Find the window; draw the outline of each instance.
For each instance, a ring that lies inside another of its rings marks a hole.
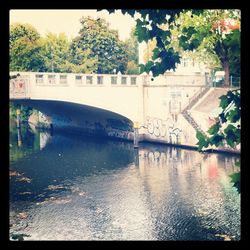
[[[192,59],[192,66],[195,67],[195,61],[196,60]]]
[[[41,74],[36,74],[35,78],[36,76],[36,83],[43,83],[44,82],[43,77],[43,75]]]
[[[111,84],[117,84],[117,77],[115,76],[111,76]]]
[[[91,76],[87,76],[86,79],[86,83],[88,84],[92,84],[93,82],[93,77]]]
[[[127,84],[127,77],[122,77],[121,80],[121,84]]]
[[[131,77],[131,85],[136,85],[136,77]]]
[[[103,84],[103,76],[97,76],[97,84]]]
[[[48,75],[48,80],[49,84],[55,84],[56,82],[55,75]]]
[[[75,78],[75,83],[78,84],[82,84],[82,76],[78,75],[76,75]]]
[[[67,75],[60,75],[60,84],[67,84]]]
[[[183,58],[183,67],[188,67],[188,59],[187,58]]]

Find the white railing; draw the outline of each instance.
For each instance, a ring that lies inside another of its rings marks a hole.
[[[103,86],[107,85],[116,86],[136,86],[142,81],[141,76],[137,75],[126,75],[104,74],[94,74],[60,73],[55,73],[33,72],[10,72],[11,76],[19,74],[19,79],[24,78],[22,76],[29,77],[31,83],[34,83],[39,86],[74,86],[72,85],[79,86]]]

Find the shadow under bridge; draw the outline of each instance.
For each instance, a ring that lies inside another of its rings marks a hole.
[[[32,120],[39,120],[39,124],[45,123],[50,125],[56,131],[64,131],[74,133],[79,133],[85,135],[89,135],[107,137],[112,137],[124,139],[129,140],[133,140],[133,122],[129,119],[119,114],[106,110],[90,106],[70,102],[47,100],[43,100],[17,99],[12,101],[14,103],[33,108],[41,112],[38,114],[36,119],[34,114],[32,119],[31,117],[29,120],[32,124]]]

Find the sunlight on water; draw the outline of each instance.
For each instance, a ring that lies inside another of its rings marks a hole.
[[[10,130],[10,234],[24,234],[24,240],[240,240],[240,195],[230,181],[229,175],[238,170],[234,166],[237,157],[220,154],[203,154],[193,151],[164,146],[148,144],[141,144],[138,151],[134,149],[132,143],[58,134],[51,135],[45,132],[36,132],[23,127],[22,132],[22,143],[18,142],[18,135],[16,129]]]

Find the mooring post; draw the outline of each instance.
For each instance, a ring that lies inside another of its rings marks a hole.
[[[138,143],[139,129],[139,123],[138,122],[134,122],[134,148],[138,148],[139,147]]]
[[[17,128],[20,128],[21,126],[20,113],[21,113],[19,108],[18,110],[17,108],[16,113],[16,118]]]
[[[134,156],[135,166],[137,166],[138,168],[139,164],[139,148],[137,147],[135,148],[134,149]]]
[[[17,132],[18,146],[21,147],[22,145],[22,139],[21,128],[19,127],[17,128]]]

